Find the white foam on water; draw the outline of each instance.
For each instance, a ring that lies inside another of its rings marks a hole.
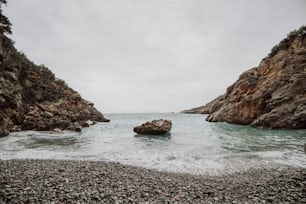
[[[306,130],[283,131],[257,129],[245,126],[222,123],[207,123],[202,115],[170,114],[115,114],[107,116],[112,119],[110,123],[100,123],[84,130],[80,133],[67,131],[62,134],[52,134],[48,132],[41,132],[29,131],[14,133],[7,137],[0,138],[0,159],[58,159],[112,161],[160,170],[197,174],[209,174],[214,175],[222,173],[229,173],[239,171],[244,171],[250,168],[260,168],[279,164],[306,168],[306,156],[303,151],[303,145],[306,141]],[[133,134],[133,127],[147,121],[161,118],[172,120],[173,124],[170,136],[141,136]]]

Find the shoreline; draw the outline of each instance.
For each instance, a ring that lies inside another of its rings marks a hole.
[[[215,176],[165,172],[111,162],[97,161],[63,160],[0,160],[0,203],[23,203],[27,202],[32,203],[50,202],[77,203],[142,203],[146,202],[153,203],[238,203],[243,202],[256,203],[260,203],[264,202],[269,203],[306,203],[306,169],[286,166],[281,165],[277,168],[253,169],[252,168],[245,172],[239,172]]]

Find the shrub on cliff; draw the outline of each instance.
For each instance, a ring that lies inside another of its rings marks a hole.
[[[7,3],[6,0],[0,0],[0,32],[1,34],[5,33],[6,34],[10,34],[12,33],[11,29],[11,25],[12,25],[7,17],[2,14],[2,8],[3,4],[6,4]]]
[[[306,31],[305,31],[306,26],[301,26],[298,30],[294,30],[289,33],[286,38],[282,40],[279,44],[274,46],[271,50],[271,51],[268,56],[271,57],[273,57],[277,52],[281,50],[285,50],[289,48],[291,44],[293,39],[297,36],[301,36],[306,35]]]

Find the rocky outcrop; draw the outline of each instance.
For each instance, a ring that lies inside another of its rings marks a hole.
[[[210,115],[207,117],[207,121],[214,122],[225,122],[243,124],[249,124],[253,126],[258,127],[281,129],[306,129],[306,27],[302,26],[299,30],[291,32],[280,44],[274,47],[269,55],[261,61],[258,67],[253,68],[243,73],[235,83],[228,88],[225,94],[212,102],[209,106],[209,111]]]
[[[7,135],[12,131],[27,130],[51,130],[58,128],[62,130],[67,129],[80,131],[80,128],[88,126],[86,121],[90,120],[94,121],[105,122],[109,121],[99,111],[95,109],[93,103],[87,101],[81,97],[79,93],[68,87],[64,81],[57,79],[53,73],[46,67],[42,65],[38,66],[32,62],[22,53],[17,51],[14,46],[12,41],[4,33],[0,33],[1,45],[0,53],[1,57],[0,70],[0,137]]]
[[[211,112],[214,108],[215,103],[218,101],[222,100],[223,96],[224,95],[221,95],[205,105],[198,107],[182,111],[181,113],[192,114],[210,114]]]
[[[171,130],[172,124],[173,123],[169,120],[166,120],[160,119],[158,120],[154,120],[150,122],[147,122],[141,125],[134,128],[134,132],[139,133],[137,134],[154,135],[162,135],[167,133]]]

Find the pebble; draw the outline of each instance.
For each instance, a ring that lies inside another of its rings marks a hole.
[[[0,160],[0,203],[233,203],[306,203],[305,188],[306,170],[302,168],[297,168],[282,166],[276,169],[251,169],[247,171],[217,176],[197,175],[163,172],[137,167],[105,162],[83,161],[43,160]]]

